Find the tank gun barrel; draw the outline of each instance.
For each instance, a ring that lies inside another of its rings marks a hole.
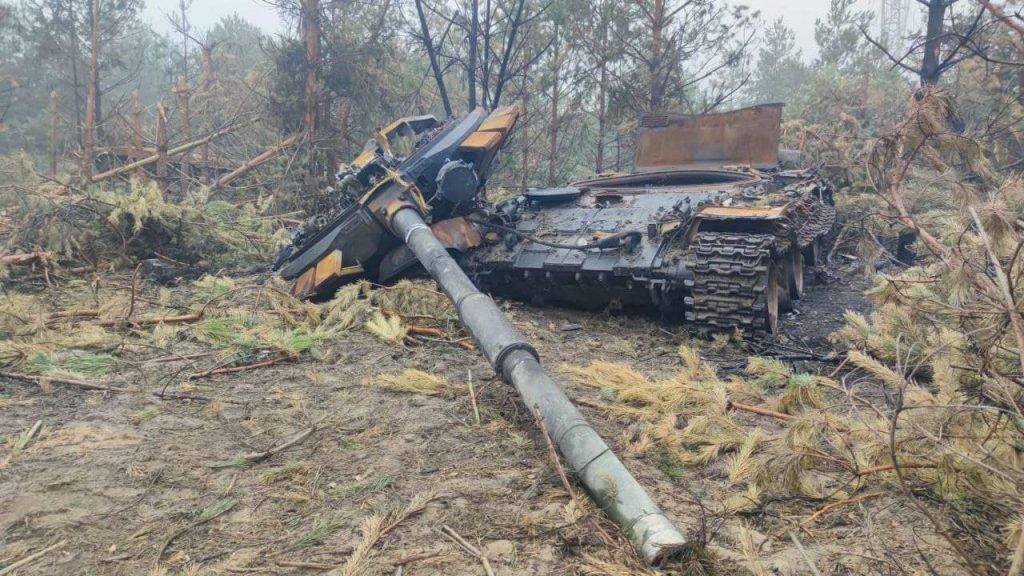
[[[609,517],[620,526],[640,555],[650,564],[658,565],[688,548],[686,540],[576,408],[539,362],[537,352],[508,320],[490,297],[479,291],[439,241],[417,211],[412,206],[396,210],[390,222],[392,231],[402,239],[454,304],[462,323],[498,374],[514,385],[526,406],[539,412],[550,437],[593,498]]]

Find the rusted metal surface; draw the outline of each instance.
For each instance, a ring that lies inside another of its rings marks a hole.
[[[672,191],[691,193],[740,189],[761,183],[763,179],[755,173],[720,170],[681,170],[667,169],[651,172],[595,178],[577,181],[572,185],[589,190],[594,190],[596,195],[619,194],[641,194],[657,191],[665,192]]]
[[[785,206],[773,207],[741,206],[708,206],[698,213],[699,217],[705,219],[748,219],[771,220],[781,218],[785,212]]]
[[[479,230],[465,218],[458,217],[437,222],[431,225],[431,229],[437,239],[447,248],[464,252],[483,243],[483,238]]]
[[[765,104],[728,112],[701,115],[649,114],[641,118],[635,160],[636,170],[642,172],[672,169],[705,169],[744,165],[763,169],[777,166],[782,104]]]

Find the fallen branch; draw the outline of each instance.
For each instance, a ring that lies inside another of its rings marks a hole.
[[[25,265],[40,262],[44,262],[49,255],[47,252],[33,252],[31,253],[23,253],[7,255],[0,257],[0,261],[5,265]]]
[[[156,560],[157,564],[172,542],[189,530],[213,520],[229,511],[235,507],[236,503],[233,499],[216,512],[200,519],[188,525],[174,533],[165,541],[158,554]]]
[[[66,543],[66,540],[62,540],[54,544],[28,556],[7,566],[0,570],[0,576],[4,576],[12,573],[24,566],[61,547]]]
[[[332,564],[309,562],[295,561],[283,560],[279,560],[274,563],[278,566],[283,567],[301,568],[324,571],[331,570],[339,566],[336,564]]]
[[[163,156],[158,153],[139,160],[101,173],[93,176],[88,182],[95,183],[128,173],[157,162]],[[243,122],[223,129],[198,140],[177,146],[166,151],[166,157],[173,157],[183,154],[201,146],[219,137],[230,133],[247,124],[249,122]]]
[[[445,332],[438,328],[410,325],[406,327],[409,334],[417,335],[430,336],[438,338],[444,338]]]
[[[855,497],[843,499],[823,506],[803,521],[802,520],[801,525],[806,526],[813,524],[819,517],[836,508],[845,505],[859,503],[871,498],[877,497],[884,494],[881,492],[876,492]]]
[[[94,309],[82,309],[80,310],[67,310],[54,312],[49,316],[47,321],[50,322],[62,319],[87,318],[99,317],[99,311]]]
[[[142,362],[148,364],[153,363],[166,363],[171,362],[193,360],[208,357],[213,355],[216,353],[211,351],[212,352],[206,352],[187,355],[174,355],[156,358],[144,361]]]
[[[22,449],[26,448],[31,441],[32,441],[42,428],[43,422],[42,420],[37,420],[33,426],[28,431],[23,438],[19,440],[20,448]]]
[[[533,411],[536,423],[547,444],[549,455],[564,487],[573,502],[575,502],[578,509],[585,510],[579,502],[575,491],[569,481],[563,465],[553,442],[549,435],[543,418],[538,408],[534,407]],[[609,548],[614,549],[619,548],[616,542],[600,525],[596,518],[590,517],[591,525],[600,537]]]
[[[477,403],[475,391],[473,384],[472,372],[470,368],[467,368],[467,383],[475,421],[477,426],[481,426],[481,419]]]
[[[271,147],[243,164],[231,172],[218,179],[211,188],[215,190],[226,186],[237,178],[258,167],[276,156],[299,141],[303,133],[299,133],[291,136],[276,145]]]
[[[768,409],[755,406],[738,403],[731,401],[727,401],[726,409],[728,410],[733,409],[745,412],[771,417],[780,420],[787,421],[793,419],[792,415],[786,414]]]
[[[407,556],[394,561],[390,564],[394,567],[404,566],[413,563],[438,557],[443,553],[440,551],[433,551],[431,552],[426,552]]]
[[[239,457],[230,461],[210,464],[209,467],[213,469],[220,469],[234,467],[241,465],[249,465],[261,462],[304,441],[309,437],[317,430],[316,426],[312,426],[294,436],[287,441],[266,451],[250,453]]]
[[[217,368],[195,373],[188,376],[187,379],[194,379],[203,378],[216,375],[236,373],[274,365],[282,361],[296,358],[296,356],[291,354],[287,354],[274,358],[249,364],[238,366]]]
[[[73,386],[88,390],[111,391],[123,392],[128,391],[124,388],[109,386],[81,380],[48,376],[38,376],[5,371],[0,371],[0,377],[38,384],[45,382]]]
[[[128,321],[123,319],[115,320],[104,320],[97,323],[98,326],[106,327],[123,326],[137,327],[160,324],[189,323],[201,320],[203,316],[202,312],[197,313],[160,317],[144,318]]]
[[[220,402],[239,405],[246,405],[247,402],[223,398],[215,398],[199,395],[188,394],[168,393],[156,392],[152,395],[163,400],[187,400],[207,402],[211,402],[215,401]]]
[[[797,548],[800,555],[814,576],[823,576],[794,532],[790,531],[789,534],[791,540]]]
[[[494,576],[494,572],[486,556],[483,555],[481,551],[464,539],[448,525],[442,525],[441,530],[442,535],[450,539],[469,554],[476,557],[481,563],[485,571],[488,576]]]
[[[896,466],[889,464],[860,469],[856,471],[856,476],[863,476],[876,473],[893,472],[897,470]],[[898,465],[900,469],[932,469],[937,467],[932,464],[902,464]]]

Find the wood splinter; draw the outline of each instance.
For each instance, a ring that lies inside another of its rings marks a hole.
[[[480,562],[488,576],[494,576],[494,573],[487,557],[477,548],[471,544],[462,537],[453,529],[447,525],[442,525],[441,530],[442,535],[451,540],[470,555],[476,557]]]
[[[216,375],[236,373],[273,365],[285,360],[294,359],[298,356],[291,354],[286,354],[281,356],[262,361],[249,364],[231,367],[226,367],[216,368],[200,372],[194,373],[188,376],[187,379],[194,379],[203,378]]]
[[[11,564],[0,570],[0,576],[4,576],[13,573],[20,568],[35,561],[49,553],[65,545],[66,540],[62,540],[41,550]]]
[[[39,384],[46,383],[52,383],[73,386],[88,390],[113,391],[122,392],[127,390],[123,388],[110,386],[80,380],[47,376],[38,376],[5,371],[0,371],[0,377],[8,378],[14,380]]]
[[[51,255],[46,252],[33,252],[31,253],[22,253],[0,256],[0,261],[5,265],[26,265],[38,262],[44,262]]]

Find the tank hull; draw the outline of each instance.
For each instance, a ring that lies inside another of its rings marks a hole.
[[[834,221],[831,187],[810,172],[674,170],[588,180],[554,195],[534,190],[493,210],[491,222],[479,222],[481,228],[489,231],[490,244],[465,251],[460,262],[479,286],[496,294],[537,304],[553,303],[588,308],[645,308],[657,311],[668,321],[691,323],[705,331],[741,330],[753,334],[771,334],[778,330],[778,315],[802,294],[802,285],[789,286],[802,278],[805,264],[814,264],[802,256],[830,231]],[[635,242],[610,248],[580,248],[603,237],[634,232]]]

